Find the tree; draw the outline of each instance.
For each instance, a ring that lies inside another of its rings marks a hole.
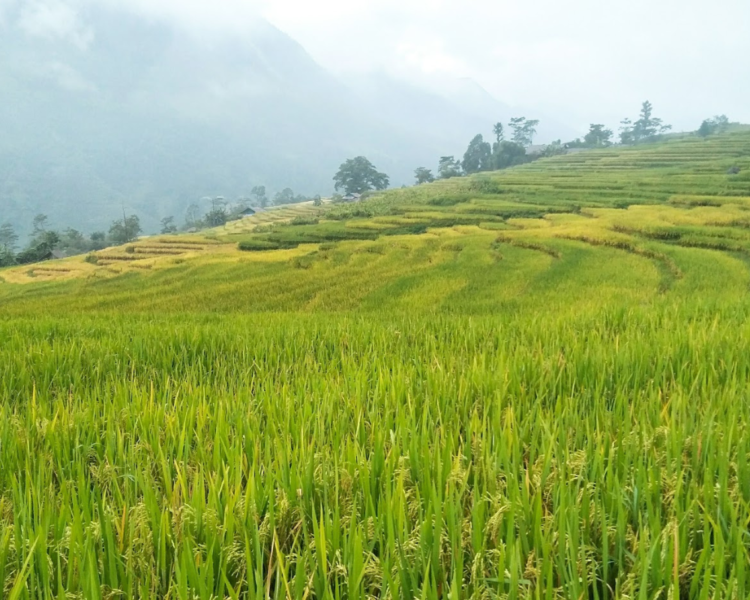
[[[289,204],[294,203],[295,199],[295,194],[291,188],[287,188],[277,193],[274,197],[274,205],[278,205]]]
[[[524,146],[515,142],[506,141],[502,141],[495,145],[492,157],[492,168],[498,170],[521,164],[527,162],[526,153]]]
[[[224,206],[215,205],[204,217],[203,222],[208,227],[219,227],[225,225],[228,219],[228,215]]]
[[[634,141],[632,121],[628,118],[621,120],[619,132],[620,140],[621,144],[626,145],[631,145]]]
[[[177,228],[174,223],[174,219],[173,215],[168,217],[165,217],[161,219],[162,230],[161,231],[162,234],[172,234],[177,232]]]
[[[509,127],[512,131],[512,135],[511,137],[512,141],[519,144],[524,145],[523,129],[526,119],[525,117],[515,117],[510,119]]]
[[[322,199],[320,195],[316,195],[313,199],[313,205],[317,207],[323,206],[322,205]]]
[[[566,154],[567,150],[566,146],[559,139],[553,141],[543,149],[539,156],[545,158]]]
[[[440,158],[438,170],[439,176],[442,179],[447,179],[455,177],[459,177],[463,174],[462,170],[461,163],[452,156],[444,156]]]
[[[5,223],[0,226],[0,268],[15,265],[16,261],[14,253],[18,237],[10,223]]]
[[[726,130],[729,124],[728,118],[724,115],[719,115],[709,119],[704,120],[696,133],[702,137],[706,137],[713,134]]]
[[[726,129],[729,125],[729,120],[727,116],[722,114],[715,116],[713,120],[716,125],[721,129]]]
[[[18,236],[10,223],[5,223],[0,226],[0,249],[7,251],[5,252],[14,253],[18,239]]]
[[[725,115],[718,115],[713,118],[713,122],[717,130],[717,131],[721,132],[725,130],[729,127],[729,118]]]
[[[17,262],[21,264],[27,264],[44,261],[53,258],[53,251],[60,241],[58,234],[53,231],[40,231],[32,240],[28,248],[27,248],[16,257]]]
[[[255,201],[257,205],[262,208],[266,207],[268,203],[268,199],[266,194],[266,190],[265,186],[256,186],[252,188],[251,194]]]
[[[431,170],[424,167],[420,167],[415,170],[415,174],[416,184],[419,185],[427,183],[432,183],[435,179],[433,175]]]
[[[496,139],[496,143],[499,144],[504,140],[504,128],[502,123],[499,122],[494,125],[493,130],[494,135],[495,133]]]
[[[23,264],[27,264],[51,259],[53,256],[53,252],[60,243],[61,239],[57,232],[47,230],[47,216],[42,214],[37,214],[32,221],[33,229],[33,235],[27,247],[16,256],[16,262]],[[70,230],[77,234],[74,230]]]
[[[653,138],[658,135],[662,134],[671,129],[670,125],[664,125],[661,119],[653,117],[653,106],[648,100],[642,103],[640,118],[632,125],[632,138],[635,143]]]
[[[106,234],[103,232],[93,232],[90,236],[90,248],[93,250],[100,250],[106,247]]]
[[[83,253],[90,250],[90,243],[83,233],[72,228],[68,228],[60,234],[58,248],[62,250],[65,255],[73,255]]]
[[[696,133],[700,136],[705,138],[714,133],[714,128],[712,123],[710,119],[705,119],[701,124],[699,128]]]
[[[591,124],[590,129],[584,138],[585,144],[590,147],[599,147],[611,145],[611,139],[614,133],[609,129],[605,129],[603,124]]]
[[[33,227],[33,234],[35,235],[40,233],[46,231],[46,229],[48,218],[46,215],[40,213],[36,215],[33,219],[32,223]]]
[[[216,211],[220,209],[226,212],[226,208],[229,202],[222,196],[217,196],[209,199],[211,203],[212,211]]]
[[[539,124],[539,120],[528,120],[524,117],[517,117],[510,120],[509,127],[513,132],[512,141],[525,147],[532,145],[534,136],[536,135],[536,128]]]
[[[13,253],[9,250],[4,247],[0,247],[0,268],[12,266],[16,264],[16,259]]]
[[[186,212],[185,221],[188,228],[199,227],[200,225],[200,211],[201,213],[200,205],[196,202],[192,202],[189,206]]]
[[[389,185],[389,179],[387,175],[379,172],[369,160],[362,155],[353,159],[349,159],[341,165],[337,173],[334,177],[335,187],[336,192],[342,189],[348,194],[363,193],[372,190],[385,190]]]
[[[489,143],[485,142],[482,135],[478,134],[471,141],[464,156],[462,163],[463,170],[468,174],[476,173],[482,171],[491,170],[491,165],[492,149]]]
[[[539,125],[540,120],[527,120],[523,127],[523,131],[527,144],[524,145],[532,145],[534,136],[536,135],[537,131],[536,127]]]
[[[136,239],[141,232],[141,228],[139,219],[136,215],[132,215],[119,220],[114,221],[110,227],[109,233],[109,237],[112,242],[119,245],[127,243]]]

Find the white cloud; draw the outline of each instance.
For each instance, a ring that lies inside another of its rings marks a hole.
[[[471,69],[461,60],[446,52],[442,41],[438,38],[423,35],[414,37],[406,36],[397,44],[395,52],[399,59],[399,64],[394,65],[394,70],[401,70],[408,73],[411,69],[428,75],[435,74],[446,74],[458,77],[466,76]]]
[[[302,43],[323,64],[341,72],[374,69],[415,77],[439,71],[472,77],[504,102],[537,108],[583,127],[590,121],[604,121],[614,125],[623,116],[637,112],[640,101],[650,97],[660,114],[679,127],[697,126],[695,121],[712,113],[727,111],[732,118],[750,121],[750,25],[750,3],[745,0],[537,0],[464,0],[460,3],[435,0],[318,0],[266,0],[262,7],[263,14]]]
[[[250,33],[257,27],[259,19],[258,3],[254,0],[88,0],[119,9],[135,13],[150,19],[176,22],[194,33],[210,35],[218,34],[227,35],[241,35]]]
[[[77,71],[68,65],[58,61],[53,61],[43,66],[42,75],[54,80],[60,87],[68,91],[77,92],[92,92],[97,90],[96,86]]]
[[[18,24],[27,34],[48,39],[69,41],[81,49],[86,49],[93,39],[93,33],[80,19],[78,7],[72,3],[64,2],[60,0],[33,0],[22,4]]]
[[[8,14],[11,8],[15,4],[14,0],[0,0],[0,27],[3,27],[7,22]]]

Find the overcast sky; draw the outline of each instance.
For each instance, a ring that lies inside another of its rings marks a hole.
[[[301,42],[321,64],[341,72],[380,68],[404,76],[429,74],[473,78],[499,99],[509,104],[541,109],[579,126],[596,120],[615,125],[625,115],[634,113],[642,100],[650,98],[659,113],[679,127],[695,128],[703,117],[722,112],[734,119],[750,123],[750,0],[460,0],[266,0],[260,9],[275,24]]]
[[[695,129],[703,118],[725,112],[731,119],[750,123],[750,0],[147,0],[98,0],[168,19],[177,19],[196,30],[241,32],[257,13],[300,42],[320,64],[340,75],[380,71],[411,80],[440,82],[452,78],[472,78],[504,103],[543,112],[580,129],[595,121],[614,126],[625,116],[636,116],[641,100],[650,99],[658,114],[679,129]],[[46,10],[66,2],[84,2],[88,0],[25,0]],[[1,5],[19,0],[0,0]]]

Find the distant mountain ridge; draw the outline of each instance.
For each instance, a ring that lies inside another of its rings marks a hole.
[[[398,185],[411,182],[412,169],[422,165],[434,168],[440,155],[459,151],[479,131],[489,132],[492,123],[446,99],[393,80],[377,80],[369,93],[339,80],[315,62],[299,44],[265,21],[257,21],[249,38],[200,38],[166,22],[148,20],[116,9],[87,5],[80,12],[81,28],[68,31],[56,29],[48,35],[25,22],[19,8],[9,11],[0,27],[0,180],[0,222],[9,221],[22,231],[38,211],[48,214],[54,227],[74,227],[88,231],[104,228],[124,211],[140,214],[146,228],[154,231],[160,218],[171,214],[181,221],[188,205],[203,196],[220,195],[231,198],[249,194],[254,184],[276,189],[289,186],[299,193],[326,194],[332,190],[332,176],[339,164],[351,156],[365,154]]]

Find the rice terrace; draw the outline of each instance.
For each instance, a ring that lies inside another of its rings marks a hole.
[[[750,596],[750,127],[734,126],[715,136],[673,135],[651,144],[609,147],[547,158],[511,168],[378,193],[357,203],[302,203],[196,233],[154,236],[80,256],[0,269],[0,580],[5,598],[333,599],[661,599],[728,600]]]

